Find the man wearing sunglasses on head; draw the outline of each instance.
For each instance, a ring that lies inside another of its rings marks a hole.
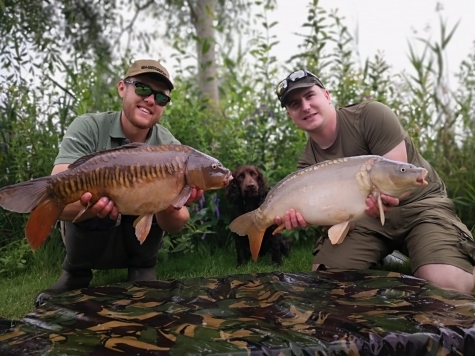
[[[157,280],[155,269],[164,231],[175,233],[181,230],[190,217],[187,208],[176,210],[172,207],[156,214],[149,235],[141,246],[135,235],[133,223],[137,216],[121,216],[113,202],[104,197],[91,207],[74,224],[72,221],[82,208],[88,205],[91,198],[91,193],[85,193],[80,200],[67,206],[60,217],[60,224],[66,255],[62,267],[63,271],[58,281],[38,295],[35,301],[36,306],[51,296],[65,291],[87,287],[92,279],[92,269],[128,268],[128,282]],[[118,92],[122,102],[122,110],[118,112],[109,112],[85,114],[75,119],[68,128],[55,161],[52,174],[56,174],[65,170],[79,158],[88,154],[134,142],[141,142],[151,144],[181,144],[166,128],[158,124],[166,106],[170,101],[170,94],[174,87],[167,70],[156,60],[138,60],[130,66],[124,78],[118,82]],[[185,205],[189,205],[203,195],[203,191],[194,189]]]
[[[366,218],[357,222],[340,245],[332,245],[328,237],[324,236],[319,238],[313,252],[314,256],[313,271],[323,268],[362,269],[376,267],[382,259],[396,249],[409,256],[412,271],[416,277],[425,279],[441,287],[463,291],[472,291],[474,286],[475,245],[471,233],[456,215],[453,203],[447,196],[444,183],[433,168],[420,154],[393,111],[381,102],[369,101],[335,109],[331,102],[330,94],[318,77],[306,70],[299,70],[290,74],[276,86],[276,93],[282,107],[286,108],[287,114],[299,128],[307,132],[308,136],[307,144],[297,164],[297,168],[301,169],[326,160],[359,155],[378,155],[397,161],[408,162],[428,170],[428,185],[400,202],[397,198],[382,195],[387,221],[383,227],[379,220],[379,211],[377,201],[370,195],[366,200]],[[300,213],[291,208],[285,215],[284,222],[287,230],[309,226]],[[275,222],[279,226],[283,221],[278,217]]]

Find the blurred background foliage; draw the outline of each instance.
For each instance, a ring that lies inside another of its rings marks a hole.
[[[296,169],[296,162],[306,141],[305,133],[295,128],[274,96],[274,86],[287,72],[304,67],[320,76],[329,89],[336,107],[366,100],[378,100],[390,106],[397,114],[425,157],[436,169],[446,183],[449,195],[455,202],[458,214],[470,229],[475,225],[475,162],[473,155],[475,144],[475,51],[460,64],[456,90],[448,86],[445,52],[458,25],[450,26],[441,18],[438,40],[418,39],[425,49],[419,54],[411,45],[407,48],[411,71],[396,74],[380,52],[360,62],[356,42],[337,11],[328,11],[319,6],[318,0],[307,1],[308,18],[301,26],[299,53],[289,58],[283,67],[271,53],[278,40],[271,30],[277,24],[268,22],[268,14],[275,9],[275,1],[182,0],[138,1],[109,0],[99,2],[92,0],[43,1],[39,0],[0,0],[0,187],[42,176],[49,175],[63,135],[69,124],[76,116],[85,113],[120,109],[121,104],[115,86],[137,51],[146,51],[150,56],[169,63],[173,60],[175,89],[162,121],[180,141],[218,158],[231,169],[241,164],[255,164],[263,169],[270,184],[274,184]],[[192,219],[180,235],[167,237],[164,251],[177,254],[192,252],[207,244],[213,248],[230,245],[229,208],[222,191],[206,192],[205,199],[190,208]],[[23,233],[27,215],[16,214],[0,209],[0,251],[3,256],[15,256],[6,261],[12,266],[22,267],[30,252],[26,248]],[[315,229],[287,232],[294,243],[315,238]],[[170,58],[163,58],[162,43],[169,47]],[[151,21],[162,26],[138,26],[142,21]]]

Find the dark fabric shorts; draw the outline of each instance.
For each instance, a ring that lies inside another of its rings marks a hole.
[[[63,239],[66,249],[66,255],[62,267],[66,271],[72,272],[76,270],[91,269],[106,269],[136,267],[152,267],[157,264],[158,252],[161,247],[163,235],[163,231],[158,225],[154,216],[150,233],[141,246],[136,237],[133,223],[138,216],[122,215],[120,225],[115,226],[116,221],[112,221],[108,218],[102,219],[96,217],[79,223],[61,222],[63,230]]]
[[[332,245],[329,239],[325,236],[320,237],[313,251],[314,256],[314,264],[322,264],[331,268],[356,269],[363,269],[375,267],[385,256],[398,249],[410,258],[411,269],[413,273],[421,266],[429,264],[445,264],[455,266],[472,274],[475,263],[475,244],[471,233],[456,215],[454,206],[451,200],[446,197],[426,199],[395,208],[391,212],[386,214],[386,221],[383,227],[378,219],[367,217],[357,222],[354,230],[350,231],[341,245]]]

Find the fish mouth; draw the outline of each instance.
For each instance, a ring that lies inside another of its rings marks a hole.
[[[230,171],[224,178],[223,180],[223,184],[225,187],[229,185],[230,182],[234,179]]]
[[[428,184],[428,183],[425,179],[428,173],[427,169],[426,171],[425,169],[424,172],[423,172],[417,177],[416,181],[418,185],[427,186]]]

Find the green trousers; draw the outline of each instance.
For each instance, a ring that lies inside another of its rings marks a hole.
[[[61,222],[62,237],[66,250],[66,255],[62,267],[66,271],[73,273],[80,270],[91,269],[109,269],[134,267],[142,268],[155,266],[157,262],[158,252],[162,245],[163,231],[158,225],[154,216],[150,233],[142,245],[136,238],[133,223],[137,216],[122,215],[120,224],[116,226],[116,221],[108,218],[101,219],[96,217],[77,223]]]

